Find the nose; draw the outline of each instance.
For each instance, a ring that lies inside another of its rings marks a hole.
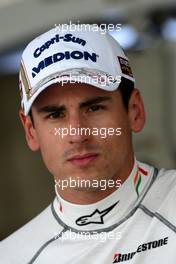
[[[85,143],[89,140],[90,136],[90,131],[91,133],[89,126],[88,128],[86,122],[85,117],[84,117],[80,114],[75,114],[71,116],[69,120],[69,124],[68,128],[69,132],[68,136],[68,140],[70,144],[81,144]]]

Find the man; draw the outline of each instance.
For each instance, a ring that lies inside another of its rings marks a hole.
[[[151,166],[137,161],[134,155],[132,141],[132,133],[141,131],[145,122],[145,115],[142,98],[139,90],[135,88],[135,81],[127,58],[118,43],[110,35],[95,31],[91,25],[89,29],[72,31],[70,27],[66,32],[59,28],[50,30],[32,41],[25,49],[22,58],[20,73],[21,107],[19,113],[25,132],[26,140],[30,149],[34,151],[40,150],[42,157],[47,168],[54,177],[55,183],[56,197],[51,205],[35,218],[8,238],[1,242],[0,252],[2,264],[46,263],[105,264],[125,262],[138,264],[157,263],[175,263],[176,259],[175,247],[176,243],[176,214],[174,210],[176,187],[176,174],[174,170],[167,171],[163,169],[159,171]]]

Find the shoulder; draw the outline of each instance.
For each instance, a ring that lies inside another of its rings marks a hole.
[[[151,176],[151,177],[153,177],[152,191],[154,188],[156,192],[166,192],[171,190],[175,190],[173,189],[176,188],[176,170],[174,169],[163,169],[165,168],[160,169],[154,168],[154,167],[144,163],[140,162],[138,162],[139,166],[143,168],[147,171],[148,171]],[[162,189],[158,188],[162,186]]]
[[[17,263],[17,259],[19,264],[27,263],[40,247],[50,239],[55,236],[58,228],[58,224],[51,212],[51,206],[48,206],[47,208],[25,225],[5,239],[0,243],[0,251],[1,259],[2,263],[6,264]]]
[[[155,216],[160,216],[176,226],[176,212],[175,208],[176,186],[176,170],[159,169],[157,174],[155,178],[151,181],[151,185],[143,201],[142,200],[142,205],[150,212]]]
[[[153,191],[154,194],[155,192],[155,194],[158,198],[161,197],[164,199],[172,193],[174,193],[176,190],[176,170],[172,169],[168,170],[163,168],[159,170],[157,170],[156,177],[153,182],[152,186],[151,187],[151,196]]]

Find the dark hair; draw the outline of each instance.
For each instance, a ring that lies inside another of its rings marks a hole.
[[[31,121],[34,128],[34,119],[32,114],[32,110],[31,108],[28,114],[31,119]]]
[[[133,81],[130,81],[130,80],[123,77],[121,78],[121,82],[117,91],[120,91],[122,97],[123,103],[126,109],[127,110],[128,110],[128,106],[129,100],[131,96],[131,94],[134,89],[134,85]]]

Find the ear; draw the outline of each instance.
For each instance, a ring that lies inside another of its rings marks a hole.
[[[22,109],[20,109],[19,112],[19,116],[25,132],[25,136],[27,143],[29,147],[32,151],[37,151],[39,149],[39,145],[37,136],[36,131],[34,127],[30,116],[25,116],[25,115]]]
[[[138,89],[135,88],[132,93],[129,101],[128,108],[128,113],[130,124],[131,130],[134,132],[139,132],[143,129],[145,122],[145,115],[144,104],[140,93]]]

